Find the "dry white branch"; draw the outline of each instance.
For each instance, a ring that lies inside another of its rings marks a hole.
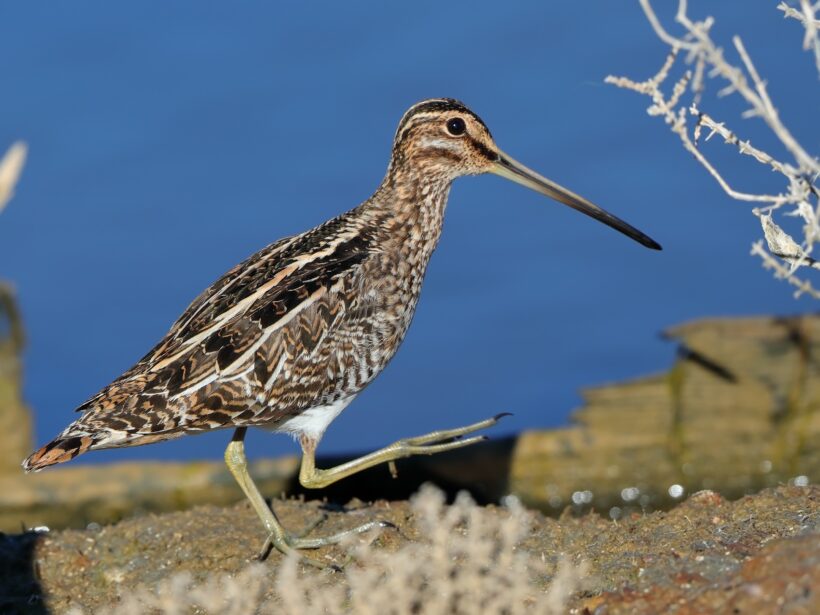
[[[813,5],[807,0],[800,0],[800,4],[801,10],[799,11],[787,5],[786,2],[782,2],[776,7],[784,13],[784,17],[795,19],[801,22],[805,29],[805,33],[803,43],[803,50],[813,50],[815,58],[815,64],[818,71],[818,76],[820,76],[820,37],[817,32],[820,31],[820,21],[814,16],[820,9],[820,1]]]
[[[806,254],[804,250],[781,228],[773,221],[770,214],[760,215],[760,219],[770,254],[778,257],[792,264],[793,269],[806,265],[820,270],[820,263]]]
[[[0,213],[4,209],[7,203],[14,194],[14,190],[25,162],[27,151],[27,147],[25,143],[18,141],[11,146],[0,162]]]
[[[759,204],[752,212],[760,217],[770,251],[759,241],[753,249],[753,254],[760,256],[764,253],[763,266],[798,287],[797,295],[805,293],[820,297],[810,282],[795,277],[800,267],[820,268],[811,255],[816,241],[820,240],[820,191],[816,185],[820,173],[820,161],[809,154],[785,126],[769,94],[766,82],[759,74],[741,39],[736,36],[731,39],[741,64],[735,65],[726,60],[723,49],[710,37],[714,22],[711,16],[697,22],[688,17],[688,0],[679,0],[675,21],[685,30],[681,36],[674,36],[664,27],[648,0],[639,0],[647,19],[658,37],[672,48],[660,71],[652,78],[640,83],[624,77],[607,77],[605,82],[638,92],[651,98],[648,114],[660,116],[680,140],[683,147],[692,154],[730,197],[736,200]],[[739,95],[749,107],[742,118],[761,118],[793,160],[787,162],[753,146],[711,115],[699,109],[708,79],[723,82],[717,96]],[[717,134],[743,156],[748,156],[777,173],[784,179],[783,191],[778,194],[761,194],[736,189],[725,179],[699,146],[704,130],[706,142]],[[819,53],[817,13],[820,9],[820,2],[812,4],[807,0],[800,0],[800,12],[782,3],[777,7],[788,17],[799,19],[806,29],[804,48],[813,47]],[[771,218],[776,211],[781,215],[797,216],[803,219],[803,236],[798,243]],[[672,76],[676,58],[681,51],[685,52],[684,63],[695,66],[673,82],[671,93],[667,96],[661,89]],[[693,94],[687,110],[681,102],[687,89]],[[696,117],[691,127],[688,117]]]
[[[803,294],[807,294],[816,299],[820,299],[820,291],[816,289],[807,281],[803,280],[792,274],[790,268],[785,266],[778,260],[771,255],[763,246],[762,241],[757,241],[752,246],[751,254],[760,257],[763,264],[764,269],[772,270],[777,278],[786,280],[790,284],[796,287],[795,296],[798,297]]]

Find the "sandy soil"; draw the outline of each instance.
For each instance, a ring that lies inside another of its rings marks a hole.
[[[591,568],[582,593],[575,596],[570,606],[574,612],[599,614],[672,612],[679,613],[820,613],[820,486],[775,488],[731,503],[711,492],[700,492],[667,513],[636,514],[616,522],[592,513],[578,518],[566,512],[559,520],[533,513],[534,529],[520,547],[538,553],[554,569],[561,553],[584,558]],[[117,602],[120,596],[138,586],[150,586],[178,571],[187,571],[202,580],[215,572],[236,572],[249,565],[264,539],[259,523],[247,503],[225,508],[206,506],[183,512],[141,516],[106,527],[0,536],[0,613],[62,613],[77,605],[89,612]],[[364,503],[355,501],[342,508],[316,502],[274,501],[274,506],[286,527],[296,529],[325,518],[316,531],[324,535],[375,519],[391,521],[399,530],[385,530],[375,542],[376,548],[393,550],[420,537],[407,501]],[[329,561],[344,562],[345,553],[336,546],[314,552]],[[266,561],[273,575],[282,558],[275,551]],[[325,582],[333,583],[333,573],[316,570]],[[503,509],[489,507],[500,515],[508,514]]]

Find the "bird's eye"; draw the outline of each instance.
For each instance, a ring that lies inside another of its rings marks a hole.
[[[447,130],[451,135],[455,136],[459,136],[464,134],[466,130],[466,125],[463,119],[459,117],[455,117],[447,121],[446,126]]]

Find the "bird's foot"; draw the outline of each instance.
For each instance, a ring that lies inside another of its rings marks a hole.
[[[510,413],[502,413],[488,419],[464,427],[440,430],[423,435],[399,440],[388,446],[371,453],[328,469],[315,468],[314,449],[303,444],[303,456],[299,479],[303,486],[309,488],[323,488],[337,481],[377,465],[416,455],[429,455],[465,447],[487,440],[487,436],[462,437],[492,426]],[[395,474],[395,467],[391,467],[391,473]]]
[[[257,559],[262,560],[266,559],[274,547],[285,555],[294,553],[306,564],[324,569],[329,569],[336,572],[342,571],[342,567],[336,564],[324,562],[305,555],[299,551],[317,549],[327,546],[338,544],[352,537],[375,530],[387,528],[398,529],[393,523],[381,520],[371,521],[356,527],[326,536],[311,538],[304,537],[326,519],[325,514],[316,521],[312,523],[298,535],[287,534],[283,536],[276,534],[269,535]]]

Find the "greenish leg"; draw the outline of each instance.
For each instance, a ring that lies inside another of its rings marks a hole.
[[[386,447],[364,456],[329,469],[319,469],[315,467],[315,441],[300,438],[303,454],[299,478],[301,484],[308,488],[320,488],[325,487],[341,479],[376,465],[415,455],[428,455],[460,448],[485,440],[487,436],[477,436],[464,439],[454,439],[492,426],[509,413],[503,413],[491,418],[468,426],[447,430],[441,430],[420,436],[400,440]]]
[[[366,532],[379,527],[390,527],[391,524],[379,521],[370,522],[359,527],[326,537],[309,539],[293,536],[286,531],[264,499],[248,472],[246,456],[244,450],[244,440],[246,428],[237,428],[225,452],[225,461],[230,471],[245,494],[267,531],[268,537],[259,557],[264,557],[272,546],[285,555],[300,549],[313,549],[340,542],[349,536]],[[335,567],[307,557],[301,557],[305,562],[322,568]],[[308,527],[306,533],[310,531],[324,519],[320,519],[318,522]]]
[[[301,484],[308,488],[322,488],[344,478],[376,465],[415,455],[428,455],[461,448],[485,440],[486,436],[476,436],[464,439],[458,438],[492,426],[509,413],[503,413],[491,418],[465,427],[437,431],[420,436],[400,440],[384,448],[354,460],[329,469],[319,469],[315,467],[315,455],[316,441],[306,438],[300,438],[303,455],[299,478]],[[264,500],[248,473],[243,442],[246,428],[238,428],[225,454],[226,463],[268,531],[268,538],[262,552],[266,553],[271,546],[286,554],[299,549],[314,549],[338,543],[348,538],[374,529],[395,526],[385,521],[372,521],[348,530],[328,536],[317,538],[296,537],[286,532]],[[326,565],[306,557],[306,562],[323,567]]]

